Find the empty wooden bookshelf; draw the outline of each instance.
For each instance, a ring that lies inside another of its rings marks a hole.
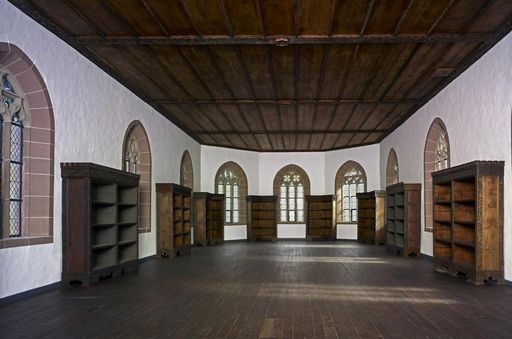
[[[335,209],[336,199],[336,195],[307,195],[306,200],[307,209],[306,238],[309,240],[335,240],[336,218]]]
[[[454,275],[464,276],[469,281],[475,284],[492,283],[496,282],[503,283],[504,276],[503,267],[503,177],[504,161],[475,161],[432,173],[433,182],[434,256],[434,267],[438,270],[443,270]]]
[[[190,254],[192,233],[191,226],[191,189],[187,187],[169,183],[156,183],[157,199],[157,254],[162,257],[175,256]]]
[[[420,235],[421,231],[420,227],[421,190],[421,184],[413,184],[397,183],[386,188],[387,198],[387,229],[386,244],[388,249],[397,254],[404,256],[420,256]]]
[[[225,196],[222,194],[213,194],[205,192],[194,192],[193,195],[194,204],[193,208],[194,218],[194,244],[204,246],[224,243],[224,206]]]
[[[379,245],[384,245],[386,242],[386,230],[385,209],[386,191],[380,190],[363,193],[357,193],[358,213],[358,242]]]
[[[277,238],[277,197],[273,195],[271,196],[258,196],[252,195],[247,197],[247,223],[248,241],[266,240],[271,240],[275,241]]]
[[[87,286],[102,279],[119,275],[125,272],[136,270],[138,266],[138,191],[139,175],[91,163],[61,163],[61,170],[63,193],[63,258],[62,281],[66,283],[80,283]]]

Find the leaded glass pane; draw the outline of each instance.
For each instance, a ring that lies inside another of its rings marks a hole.
[[[357,187],[357,193],[365,192],[364,191],[364,183],[359,183]]]
[[[224,192],[224,185],[221,183],[219,183],[218,186],[218,192],[219,194],[223,194]]]
[[[298,210],[300,211],[297,211],[297,221],[303,222],[304,220],[304,212],[302,210]]]
[[[295,221],[295,211],[291,210],[289,212],[289,221]]]
[[[15,116],[11,125],[11,132],[10,143],[11,147],[10,152],[10,157],[11,161],[20,162],[22,161],[22,128],[23,128],[19,122],[18,118]]]
[[[295,200],[293,199],[289,199],[288,202],[288,207],[290,210],[295,209]]]
[[[289,198],[294,198],[295,196],[295,188],[294,186],[290,186],[289,189],[288,194]]]
[[[350,196],[354,196],[356,193],[356,185],[354,184],[350,184]]]
[[[284,183],[280,188],[280,194],[282,197],[286,197],[286,186],[284,186]]]
[[[9,210],[9,235],[12,237],[21,236],[21,201],[10,201]]]
[[[224,186],[226,186],[225,189],[226,187],[226,191],[225,193],[226,197],[231,197],[231,192],[232,194],[231,188],[231,184],[228,183]]]
[[[233,198],[233,210],[238,210],[239,208],[239,198]]]
[[[280,220],[284,222],[284,221],[288,221],[286,219],[286,216],[287,212],[285,211],[281,211],[280,214]]]
[[[280,201],[280,209],[284,209],[285,211],[286,207],[286,199],[281,198]]]
[[[233,211],[233,221],[231,222],[235,223],[239,222],[239,211]]]
[[[347,206],[348,208],[350,199],[349,197],[344,197],[343,200],[343,206]]]
[[[226,210],[231,210],[231,200],[230,198],[226,198],[225,204],[226,206]]]
[[[347,185],[343,185],[343,196],[349,196],[349,186]]]
[[[304,204],[303,199],[297,199],[297,210],[303,210],[304,208]]]
[[[344,209],[343,212],[343,222],[349,222],[350,220],[350,210],[346,209]]]
[[[235,183],[233,186],[233,197],[238,197],[239,195],[239,186]]]
[[[352,221],[355,222],[357,221],[357,210],[352,210]]]
[[[357,209],[357,198],[355,197],[351,197],[350,200],[350,208],[353,209]]]
[[[227,223],[231,222],[231,211],[227,210],[226,209],[225,216],[225,220]]]
[[[4,90],[12,93],[16,93],[15,92],[14,88],[7,78],[7,76],[3,76],[2,79],[2,86]]]

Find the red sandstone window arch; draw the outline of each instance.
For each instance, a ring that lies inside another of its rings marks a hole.
[[[438,170],[450,167],[450,149],[447,131],[445,125],[441,119],[436,118],[432,123],[429,129],[426,140],[424,152],[424,205],[425,227],[425,231],[432,232],[433,228],[432,186],[432,180],[431,173]]]
[[[367,178],[364,168],[357,162],[349,160],[340,167],[336,175],[335,180],[337,223],[357,223],[357,193],[366,192],[367,188]]]
[[[138,228],[139,232],[151,232],[151,178],[152,170],[151,151],[148,136],[143,126],[140,121],[136,120],[129,125],[125,134],[123,145],[123,170],[138,174],[140,175],[139,188],[139,215]]]
[[[0,68],[3,76],[13,87],[12,92],[7,89],[2,95],[0,112],[2,116],[2,181],[1,194],[2,222],[0,242],[0,248],[53,242],[54,167],[54,121],[52,105],[48,91],[42,77],[37,68],[29,58],[16,45],[0,42]],[[12,173],[8,172],[15,162],[18,166],[17,188],[13,192]],[[17,227],[11,229],[13,218],[13,206],[16,211]],[[6,103],[12,98],[7,91],[16,94],[16,100]],[[18,151],[13,152],[12,145],[18,145]]]
[[[277,196],[279,205],[279,223],[305,223],[305,200],[307,195],[310,195],[310,181],[306,172],[299,166],[294,164],[290,164],[280,169],[274,177],[273,186],[273,193]]]
[[[247,204],[246,199],[248,192],[248,183],[246,175],[242,168],[236,163],[232,161],[229,161],[220,166],[215,176],[215,180],[214,184],[216,193],[225,194],[225,225],[237,225],[246,223],[246,216]]]

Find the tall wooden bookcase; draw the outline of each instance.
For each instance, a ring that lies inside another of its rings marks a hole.
[[[138,193],[139,175],[91,163],[61,163],[63,210],[63,254],[62,281],[66,283],[80,283],[87,286],[102,279],[119,275],[125,272],[136,270],[138,266]]]
[[[192,233],[191,235],[191,189],[187,187],[169,183],[156,183],[157,201],[157,254],[162,257],[175,256],[190,254]]]
[[[249,241],[264,240],[277,240],[277,198],[275,195],[269,196],[259,196],[251,195],[247,197],[247,227],[248,239]]]
[[[421,184],[413,184],[397,183],[386,188],[387,198],[387,229],[386,244],[388,249],[397,254],[404,256],[420,256],[420,241],[421,227],[420,223],[421,195]]]
[[[433,242],[434,267],[438,269],[445,269],[449,274],[466,276],[467,280],[477,285],[489,282],[503,283],[504,276],[503,249],[503,184],[504,162],[500,161],[476,161],[432,173],[433,185],[433,211],[434,227]]]
[[[336,213],[335,209],[336,203],[336,195],[308,195],[306,198],[306,211],[307,215],[306,230],[306,238],[309,240],[334,240],[336,235]]]
[[[225,196],[222,194],[214,194],[203,192],[193,192],[194,208],[193,207],[194,218],[194,244],[204,246],[224,243],[224,210]]]
[[[358,242],[377,245],[384,245],[386,242],[386,230],[385,209],[386,191],[380,190],[363,193],[357,193],[358,213]]]

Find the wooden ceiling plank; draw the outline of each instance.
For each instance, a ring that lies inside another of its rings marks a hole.
[[[325,77],[325,73],[327,54],[327,47],[325,44],[322,50],[322,59],[319,73],[318,82],[316,86],[316,90],[315,99],[318,100],[320,96],[321,91],[324,81]],[[316,121],[318,114],[318,110],[320,105],[316,105],[312,121],[312,126],[316,126]]]
[[[456,0],[449,0],[448,4],[446,6],[443,11],[439,16],[434,22],[427,32],[427,36],[430,36],[432,33],[437,27],[439,23],[446,15]]]
[[[357,105],[353,105],[353,106],[349,113],[348,118],[345,123],[345,124],[341,130],[340,131],[340,132],[344,130],[346,126],[346,125],[350,119],[357,107]],[[340,140],[344,134],[346,135],[346,133],[341,133],[340,133],[338,138],[336,139],[335,143],[336,147],[340,141]]]
[[[376,0],[370,0],[366,13],[364,20],[359,33],[360,36],[364,35],[365,32],[371,15],[372,15],[374,9],[375,1]]]
[[[201,31],[193,18],[191,13],[187,5],[185,0],[178,0],[179,3],[182,9],[196,33],[199,37],[202,37],[203,35]]]
[[[223,0],[223,6],[227,17],[232,27],[233,35],[259,35],[263,34],[260,19],[258,16],[258,0],[248,0],[244,1],[236,0]]]
[[[497,27],[505,25],[508,20],[509,24],[512,20],[512,2],[508,0],[496,0],[488,3],[488,6],[479,12],[480,15],[466,28],[466,32],[490,32],[494,31]]]
[[[224,113],[236,128],[239,133],[252,133],[248,123],[238,106],[239,105],[233,104],[217,104],[218,109],[224,112]],[[212,131],[207,131],[210,132]]]
[[[233,37],[235,34],[232,24],[226,12],[225,5],[223,0],[218,0],[221,13],[224,24],[227,31],[230,36]]]
[[[246,66],[251,84],[255,94],[255,98],[264,99],[274,99],[274,94],[272,88],[272,80],[268,72],[266,50],[256,46],[244,46],[240,48],[241,58]]]
[[[300,130],[306,130],[311,129],[311,126],[313,126],[313,114],[316,108],[316,105],[310,104],[301,104],[299,105],[298,106],[298,124],[297,128]]]
[[[296,35],[294,27],[295,7],[294,9],[295,0],[266,0],[262,1],[262,5],[264,24],[268,34],[271,33],[277,35]]]
[[[334,131],[342,131],[348,120],[350,113],[354,108],[355,104],[341,104],[339,105],[334,105],[334,109],[333,107],[334,112],[333,117],[331,123],[328,128],[329,130]]]
[[[336,13],[338,6],[339,0],[333,0],[330,17],[328,31],[328,35],[331,36],[333,35],[334,31],[334,25],[336,17]]]
[[[375,3],[373,12],[368,21],[365,32],[367,34],[388,34],[393,35],[399,22],[410,3],[410,0],[381,0]]]
[[[145,0],[144,0],[148,5],[168,33],[168,36],[191,35],[196,35],[197,33],[192,24],[189,18],[181,5],[180,1]]]
[[[296,20],[297,31],[298,35],[331,35],[333,8],[335,4],[335,0],[301,0],[299,4],[300,6],[298,16]]]
[[[148,13],[157,24],[162,32],[167,36],[171,36],[170,35],[168,31],[154,11],[150,6],[146,0],[139,0]]]
[[[103,0],[101,3],[108,13],[118,21],[129,34],[136,37],[140,35],[130,23],[115,9],[109,1],[105,0]]]
[[[223,35],[229,33],[227,32],[223,18],[219,0],[193,0],[195,1],[186,0],[186,7],[195,25],[203,35]]]
[[[260,22],[262,35],[265,36],[267,35],[267,31],[266,31],[264,15],[263,6],[263,0],[255,0],[257,8],[258,16],[258,18]]]
[[[329,134],[325,134],[325,137],[320,147],[322,149],[330,149],[334,148],[334,145],[336,140],[338,136],[339,135],[331,133]]]
[[[229,134],[236,133],[241,135],[246,134],[259,134],[278,135],[283,133],[292,135],[293,134],[329,134],[337,132],[333,129],[319,130],[321,129],[285,130],[267,130],[259,129],[245,130],[241,131],[237,129],[226,130],[222,129],[214,129],[216,130],[208,129],[192,129],[191,131],[198,134],[202,133],[213,134]],[[347,129],[338,131],[341,133],[370,133],[374,132],[379,133],[385,133],[388,129],[378,129],[373,128],[369,129]]]
[[[447,12],[436,26],[436,27],[432,32],[433,35],[447,33],[463,32],[469,22],[488,0],[472,0],[474,1],[457,0],[449,9]]]
[[[275,76],[272,65],[272,53],[271,48],[268,44],[266,50],[266,52],[265,50],[267,71],[270,76],[271,81],[271,85],[274,98],[275,99],[279,98],[278,97],[277,86]]]
[[[277,93],[275,97],[278,100],[284,100],[289,102],[294,100],[294,63],[293,46],[281,47],[270,46],[271,56],[271,61]]]
[[[359,36],[368,12],[368,1],[339,1],[336,7],[332,31],[331,35],[340,34],[350,34]]]
[[[301,98],[310,99],[315,99],[317,94],[319,78],[323,55],[323,49],[316,46],[307,45],[309,46],[299,46],[300,56],[300,75],[298,79],[299,83],[298,91],[299,90],[298,96]]]
[[[105,0],[104,3],[107,9],[123,23],[133,36],[160,36],[163,34],[167,35],[165,29],[161,30],[163,26],[158,26],[158,18],[151,15],[151,10],[144,6],[144,2],[140,0]]]
[[[378,97],[374,99],[301,99],[296,100],[284,98],[276,99],[250,99],[246,98],[242,99],[209,99],[175,100],[162,100],[157,103],[170,104],[201,104],[205,105],[229,103],[234,104],[271,104],[281,106],[292,106],[298,104],[373,104],[392,104],[404,102],[409,103],[416,103],[420,100],[410,99],[384,99],[386,98],[379,99]]]
[[[352,115],[347,123],[344,128],[347,129],[351,129],[358,130],[364,122],[368,116],[372,113],[375,108],[375,105],[363,104],[359,104],[355,111]]]
[[[394,30],[393,35],[395,36],[399,34],[401,27],[406,18],[414,4],[415,0],[409,0],[407,7],[401,16]]]
[[[199,48],[190,46],[186,47],[179,47],[178,50],[180,51],[181,55],[188,65],[193,71],[195,75],[205,88],[208,88],[208,92],[212,98],[233,98],[231,90],[226,84],[215,63],[212,57],[208,46],[203,46]],[[218,82],[220,78],[222,81]]]
[[[300,34],[299,31],[299,26],[300,16],[302,5],[302,0],[293,0],[294,19],[293,24],[293,29],[294,35],[298,36]]]
[[[212,96],[207,87],[198,79],[194,70],[190,66],[184,58],[178,47],[174,46],[147,46],[154,56],[162,66],[165,66],[167,73],[171,76],[189,93],[193,100],[161,101],[157,103],[170,104],[190,104],[195,105],[203,102],[207,102]]]
[[[94,24],[91,20],[87,17],[72,3],[66,0],[63,2],[82,20],[97,34],[104,36],[105,32]],[[73,26],[80,22],[76,20],[71,20],[72,24],[71,25],[68,29],[70,29],[72,34],[77,35],[81,35],[80,31],[74,31]],[[52,4],[52,12],[56,14],[58,13],[55,8]],[[44,8],[41,7],[41,11],[42,9],[44,12]]]

